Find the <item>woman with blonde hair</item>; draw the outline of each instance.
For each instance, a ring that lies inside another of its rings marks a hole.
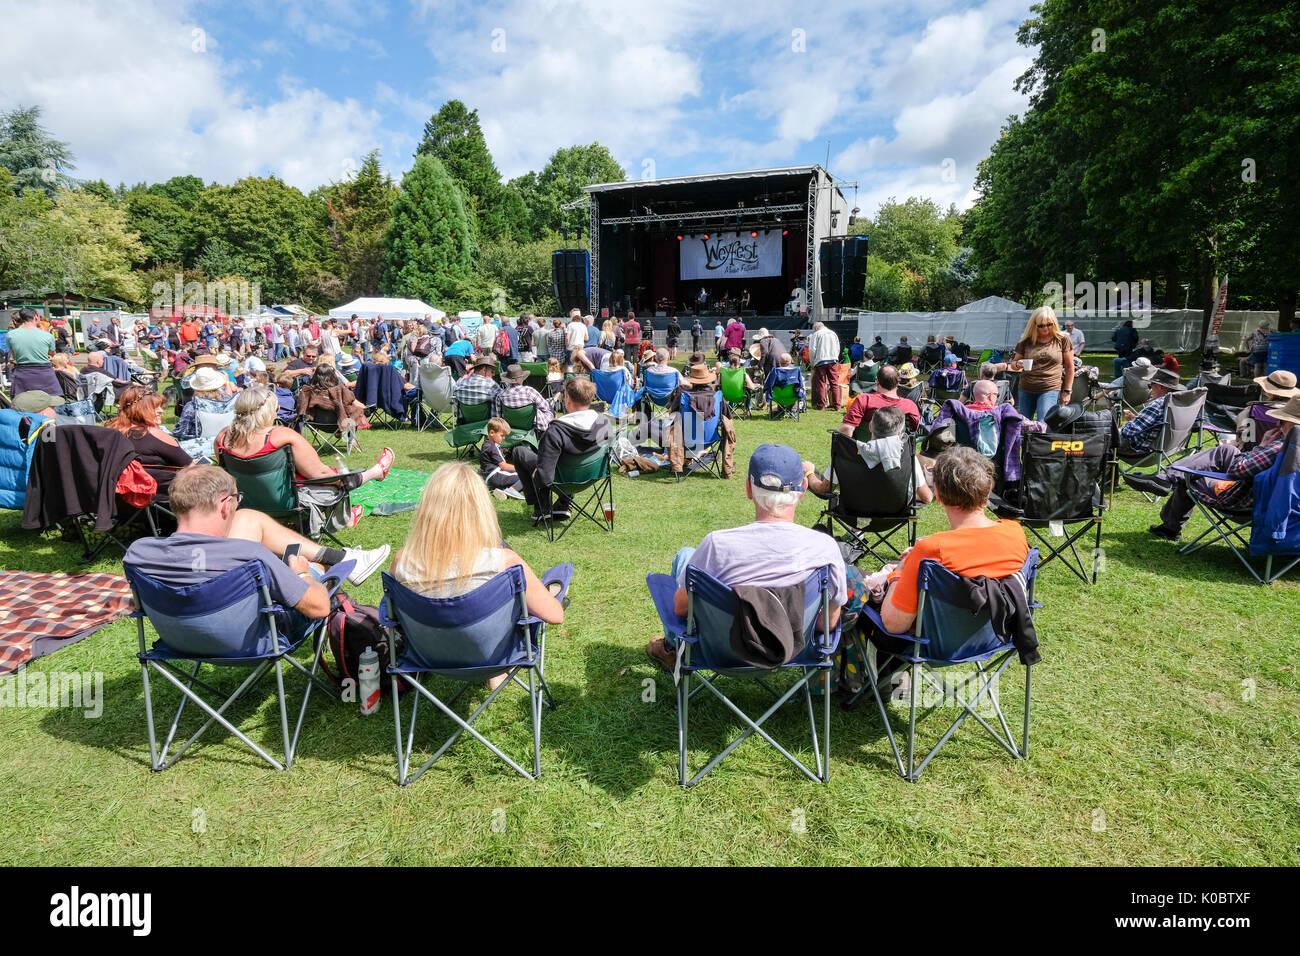
[[[235,402],[233,423],[217,435],[215,446],[218,453],[241,459],[255,459],[288,445],[291,449],[297,478],[301,480],[328,478],[337,474],[336,470],[325,465],[312,445],[293,429],[275,424],[280,404],[273,388],[256,385],[240,393]],[[299,501],[310,509],[310,537],[317,537],[323,526],[333,531],[354,525],[360,516],[361,506],[357,506],[349,513],[345,506],[347,498],[344,488],[334,485],[305,485],[298,488]],[[385,480],[395,456],[391,448],[384,448],[376,464],[362,472],[353,487],[371,480]]]
[[[602,325],[600,335],[598,342],[599,347],[613,352],[617,346],[617,338],[613,328],[612,320],[606,319]]]
[[[1001,366],[1020,372],[1017,405],[1020,414],[1027,418],[1044,421],[1049,410],[1057,404],[1068,404],[1071,396],[1075,369],[1072,343],[1068,335],[1061,330],[1055,311],[1050,306],[1041,306],[1033,312],[1017,346],[1012,361]]]
[[[633,370],[626,365],[624,351],[621,349],[614,349],[610,357],[609,370],[621,369],[624,373],[627,384],[631,387],[635,385],[635,378]]]
[[[467,463],[454,462],[441,465],[426,482],[404,546],[394,556],[391,573],[400,584],[418,593],[435,598],[457,597],[476,589],[509,567],[521,565],[526,582],[525,601],[529,614],[549,624],[561,624],[564,619],[564,609],[553,592],[533,571],[516,553],[504,545],[498,519],[486,484]],[[491,678],[490,685],[494,690],[506,678],[504,673]]]

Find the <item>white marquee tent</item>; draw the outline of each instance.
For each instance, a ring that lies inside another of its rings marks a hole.
[[[347,319],[354,314],[363,319],[373,319],[381,315],[388,319],[422,319],[428,314],[439,320],[445,316],[445,312],[416,299],[372,297],[362,297],[344,305],[331,309],[329,315],[333,318]]]

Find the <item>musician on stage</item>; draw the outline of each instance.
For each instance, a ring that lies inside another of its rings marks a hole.
[[[696,298],[696,314],[702,314],[707,307],[708,299],[708,294],[705,288],[702,286]]]

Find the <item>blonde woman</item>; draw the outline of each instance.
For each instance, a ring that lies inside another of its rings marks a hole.
[[[632,369],[626,365],[624,351],[621,349],[615,349],[611,355],[609,365],[609,370],[621,369],[624,373],[627,384],[630,388],[635,385],[635,377]]]
[[[406,542],[393,558],[392,574],[399,583],[416,592],[433,598],[449,598],[469,593],[511,566],[521,565],[526,583],[525,599],[528,613],[551,625],[563,623],[564,609],[551,588],[544,584],[526,562],[504,544],[497,516],[486,484],[468,464],[458,462],[441,465],[425,484]],[[491,678],[489,684],[494,690],[506,678],[504,673]]]
[[[598,346],[607,350],[614,351],[617,346],[617,337],[614,331],[612,320],[606,319],[602,324],[600,336],[598,342]]]
[[[275,424],[279,406],[275,390],[265,385],[255,385],[240,393],[235,402],[233,423],[217,435],[215,445],[217,452],[241,459],[254,459],[287,445],[291,448],[297,478],[307,480],[333,477],[337,472],[323,463],[310,443],[294,430]],[[354,525],[360,516],[361,505],[348,512],[345,504],[348,498],[341,487],[330,485],[309,485],[298,487],[299,501],[310,509],[310,536],[317,537],[323,526],[333,531]],[[376,464],[361,472],[358,484],[386,478],[394,458],[393,450],[384,448]]]
[[[1074,374],[1073,348],[1069,336],[1061,330],[1056,314],[1051,307],[1043,306],[1034,311],[1016,348],[1012,361],[1001,366],[1021,373],[1018,384],[1018,410],[1025,418],[1045,420],[1048,411],[1057,404],[1068,404],[1071,396]]]

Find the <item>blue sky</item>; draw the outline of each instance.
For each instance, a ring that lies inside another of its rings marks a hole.
[[[343,177],[373,147],[396,176],[409,167],[426,118],[450,97],[478,109],[489,146],[505,179],[541,167],[556,148],[595,141],[606,144],[634,179],[827,161],[837,177],[860,183],[857,202],[869,214],[888,196],[922,195],[964,207],[973,200],[973,174],[1006,117],[1026,104],[1011,86],[1033,55],[1015,42],[1016,26],[1029,15],[1029,0],[966,1],[823,0],[815,5],[776,0],[627,2],[623,0],[500,0],[474,4],[444,0],[287,0],[283,2],[0,0],[0,21],[9,26],[15,50],[62,49],[60,58],[30,57],[0,87],[0,108],[39,103],[52,134],[69,142],[77,158],[77,176],[133,183],[189,173],[226,183],[244,175],[273,173],[304,190]]]

